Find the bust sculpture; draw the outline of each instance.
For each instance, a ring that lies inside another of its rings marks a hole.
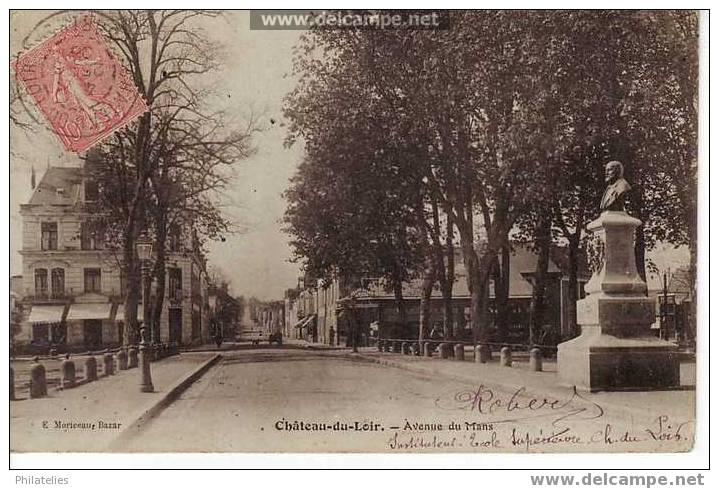
[[[623,177],[623,166],[621,162],[617,161],[611,161],[605,165],[605,181],[608,185],[605,191],[600,204],[600,212],[609,211],[624,211],[626,199],[631,187],[627,181]]]

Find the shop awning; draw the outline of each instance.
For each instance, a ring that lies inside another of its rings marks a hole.
[[[118,321],[124,321],[124,304],[119,304],[117,307],[117,311],[115,316],[115,320]],[[137,319],[141,321],[142,319],[143,321],[143,309],[142,304],[139,304],[137,310]]]
[[[97,320],[109,319],[112,305],[111,303],[77,303],[71,305],[70,310],[67,317],[67,321],[76,320],[94,319]]]
[[[61,322],[63,313],[65,306],[47,305],[33,305],[27,322],[34,323],[57,323]]]
[[[294,327],[300,329],[306,327],[309,323],[314,317],[314,315],[310,315],[299,321]]]

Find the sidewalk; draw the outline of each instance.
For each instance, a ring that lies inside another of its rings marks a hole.
[[[555,360],[544,360],[542,372],[530,371],[527,358],[514,361],[512,368],[500,366],[496,351],[490,363],[474,363],[473,353],[467,348],[464,361],[456,361],[452,358],[442,359],[436,354],[432,357],[424,357],[385,352],[380,352],[375,348],[362,348],[356,356],[365,360],[434,377],[439,376],[470,385],[477,388],[481,385],[495,389],[513,392],[522,387],[529,393],[542,396],[551,395],[557,398],[565,398],[572,388],[558,384],[557,365]],[[647,406],[662,406],[662,414],[683,419],[694,419],[695,405],[695,363],[682,363],[681,368],[681,390],[675,390],[632,392],[608,392],[582,393],[582,396],[610,409],[636,419],[652,419],[656,417],[656,410],[647,410]]]
[[[323,343],[315,342],[310,342],[303,339],[299,339],[283,338],[283,345],[292,346],[303,348],[319,350],[345,350],[349,348],[338,345],[328,345]]]
[[[139,388],[141,371],[137,368],[119,371],[114,375],[100,378],[96,381],[72,389],[62,390],[48,389],[48,398],[30,399],[24,394],[20,400],[10,402],[10,432],[11,452],[82,452],[105,451],[112,442],[135,426],[137,422],[156,414],[178,391],[188,387],[200,375],[220,358],[216,353],[193,353],[180,354],[152,363],[152,377],[155,393],[142,393]]]
[[[285,348],[298,348],[318,350],[344,350],[348,348],[337,345],[333,346],[321,343],[310,342],[303,339],[299,339],[283,338],[283,342],[282,346],[275,344],[270,344],[266,341],[261,341],[259,345],[254,345],[249,341],[229,341],[223,342],[219,350],[215,344],[209,344],[194,346],[183,347],[181,351],[186,352],[221,352],[226,351],[249,350],[272,348],[274,349]]]

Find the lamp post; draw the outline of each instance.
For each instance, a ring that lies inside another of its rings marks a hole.
[[[152,347],[149,341],[149,332],[148,323],[150,319],[150,311],[149,302],[151,281],[150,280],[150,269],[149,262],[152,252],[152,242],[144,235],[136,240],[136,245],[137,255],[141,262],[142,270],[143,319],[140,334],[141,339],[139,348],[141,372],[141,392],[154,392],[154,387],[152,383],[150,364],[152,352]]]

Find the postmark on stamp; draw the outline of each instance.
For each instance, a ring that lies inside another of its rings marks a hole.
[[[88,14],[80,17],[73,23],[32,49],[20,55],[12,64],[16,75],[65,148],[72,152],[82,152],[147,111],[147,106],[126,70],[111,51],[106,41],[98,30],[92,16]]]

